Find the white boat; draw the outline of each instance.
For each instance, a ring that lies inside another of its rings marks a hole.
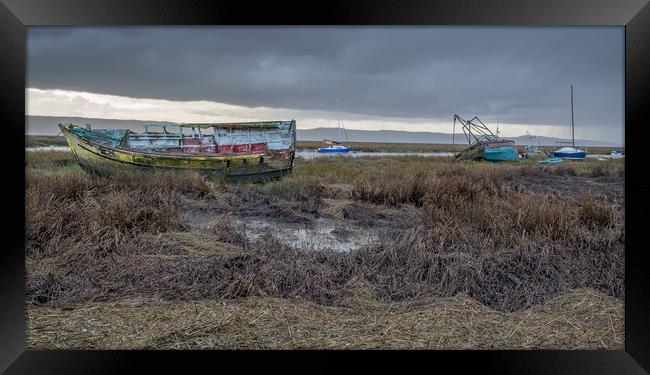
[[[552,157],[557,157],[565,159],[580,160],[584,159],[588,152],[571,147],[564,147],[562,148],[551,152]]]

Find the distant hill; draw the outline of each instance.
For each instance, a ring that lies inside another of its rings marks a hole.
[[[58,123],[72,123],[78,125],[83,125],[89,122],[93,127],[102,128],[127,128],[136,131],[144,131],[143,125],[170,125],[175,123],[169,122],[152,121],[130,120],[100,119],[98,118],[66,117],[35,116],[26,116],[26,133],[32,135],[54,135],[59,132]]]
[[[56,135],[59,131],[57,124],[69,122],[81,125],[89,123],[98,128],[126,128],[136,131],[143,131],[143,125],[170,125],[175,123],[170,122],[131,120],[120,120],[73,117],[26,116],[26,133],[33,135]],[[451,144],[454,140],[451,133],[417,132],[386,130],[347,130],[349,139],[354,142],[407,143]],[[325,139],[338,139],[338,128],[324,128],[302,129],[298,128],[297,133],[297,139],[303,141],[321,141]],[[623,145],[610,142],[577,139],[575,143],[580,146],[591,147],[618,147]],[[541,145],[555,146],[557,142],[566,142],[571,140],[549,137],[537,136],[535,141]],[[507,137],[519,144],[530,144],[530,139],[528,135],[513,137]],[[465,143],[464,134],[455,134],[455,143],[460,144]],[[342,136],[344,142],[346,137]]]
[[[455,141],[456,144],[467,143],[463,133],[458,133],[454,136],[450,133],[422,132],[418,132],[383,130],[374,131],[364,130],[347,130],[349,141],[356,142],[370,142],[417,143],[451,144]],[[305,141],[321,141],[324,139],[338,139],[338,128],[315,128],[313,129],[298,129],[297,134],[297,139]],[[575,140],[576,145],[594,147],[617,147],[621,145],[615,143],[590,140]],[[570,142],[570,139],[564,139],[540,136],[536,136],[535,144],[552,146],[559,142]],[[530,144],[530,137],[526,135],[514,137],[507,137],[507,139],[514,140],[516,144]],[[342,133],[342,140],[345,141],[345,137]]]

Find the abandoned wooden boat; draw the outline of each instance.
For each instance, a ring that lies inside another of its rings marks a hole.
[[[214,173],[224,175],[227,179],[248,180],[262,180],[280,177],[292,171],[295,153],[296,129],[295,120],[285,121],[198,124],[162,125],[147,125],[144,133],[137,133],[127,129],[91,129],[90,125],[83,127],[71,124],[58,124],[81,168],[101,174],[112,174],[115,170],[130,169],[190,169],[205,173]],[[153,127],[160,131],[149,131]]]

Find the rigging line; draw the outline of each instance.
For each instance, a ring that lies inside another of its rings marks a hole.
[[[455,115],[453,123],[452,138],[452,145],[455,145],[455,127],[456,121],[456,117]]]
[[[337,115],[339,122],[339,143],[340,141],[340,130],[341,126],[343,128],[346,139],[346,142],[349,143],[349,138],[347,130],[345,129],[341,114],[340,115],[339,104],[339,99],[337,95]]]
[[[346,139],[346,143],[347,141],[348,145],[350,141],[349,140],[347,129],[344,126],[344,124],[341,117],[341,127],[343,128]]]
[[[339,99],[337,95],[336,99],[337,105],[337,121],[338,137],[338,141],[340,145],[341,139],[340,133],[341,127],[341,121],[339,109]]]
[[[59,131],[55,136],[55,138],[62,134],[62,131]],[[49,147],[47,146],[42,146],[38,151],[38,152],[42,151],[45,147]]]

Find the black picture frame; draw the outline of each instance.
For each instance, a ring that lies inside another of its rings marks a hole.
[[[159,368],[165,372],[205,365],[213,371],[223,369],[226,361],[248,368],[252,365],[285,368],[290,353],[272,352],[269,361],[252,361],[247,358],[257,353],[230,352],[58,351],[25,350],[24,184],[24,142],[25,119],[26,27],[37,25],[177,25],[181,24],[348,25],[591,25],[625,25],[625,225],[626,229],[625,264],[625,351],[437,351],[416,353],[418,359],[438,369],[452,366],[454,372],[475,368],[481,371],[504,373],[590,373],[642,373],[650,371],[650,264],[644,231],[644,214],[649,212],[650,184],[643,158],[646,154],[650,96],[650,6],[647,1],[569,0],[538,1],[528,0],[474,1],[470,0],[428,1],[331,1],[319,3],[302,2],[293,4],[237,2],[147,0],[143,1],[17,0],[0,0],[0,117],[2,124],[3,179],[0,185],[4,218],[2,249],[0,256],[0,370],[10,374],[29,373],[120,373]],[[403,372],[408,366],[402,361],[393,360],[394,351],[369,358],[365,352],[354,354],[368,364],[398,366]],[[321,369],[341,367],[340,362],[315,359]],[[320,356],[322,352],[303,352],[308,356]]]

